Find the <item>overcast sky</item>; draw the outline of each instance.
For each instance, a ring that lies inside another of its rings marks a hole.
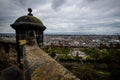
[[[100,34],[109,34],[120,33],[120,0],[0,0],[0,33],[16,32],[10,27],[10,24],[14,23],[14,22],[18,17],[29,14],[27,10],[29,7],[33,9],[33,10],[32,14],[40,19],[47,28],[45,31],[45,33],[61,33],[59,32],[68,33],[73,32],[77,33],[81,33]]]

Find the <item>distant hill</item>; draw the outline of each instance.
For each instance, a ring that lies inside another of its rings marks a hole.
[[[0,33],[0,37],[4,36],[9,37],[10,36],[11,37],[15,36],[15,33]]]
[[[86,33],[74,32],[46,32],[45,35],[120,35],[120,33],[108,34],[98,34]],[[0,37],[3,36],[10,37],[14,37],[15,35],[15,33],[0,33]]]

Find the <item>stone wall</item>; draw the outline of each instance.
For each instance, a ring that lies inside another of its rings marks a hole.
[[[24,76],[26,77],[26,80],[30,80],[30,79],[27,78],[31,78],[31,80],[80,80],[81,79],[79,79],[68,70],[65,68],[63,66],[53,59],[47,54],[36,45],[34,46],[25,45],[24,48],[24,55],[23,60],[24,66],[23,64],[24,68],[23,66],[24,70],[23,68],[24,72]]]
[[[9,63],[12,64],[10,63],[16,64],[17,58],[16,45],[15,43],[10,42],[0,41],[0,61],[2,62]]]
[[[68,70],[65,68],[63,66],[53,59],[46,53],[36,45],[32,46],[28,45],[25,45],[23,49],[23,58],[22,62],[23,66],[23,69],[19,69],[16,64],[17,64],[17,56],[16,45],[15,43],[7,42],[0,42],[0,61],[10,64],[12,64],[11,66],[1,71],[0,72],[0,80],[9,80],[7,79],[13,80],[81,80],[79,79],[73,74]],[[15,75],[7,75],[9,74],[17,74]],[[19,79],[18,78],[19,75]]]

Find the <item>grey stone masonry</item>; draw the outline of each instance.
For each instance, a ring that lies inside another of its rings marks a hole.
[[[79,79],[69,71],[53,59],[46,53],[37,46],[38,45],[32,46],[26,45],[24,46],[24,50],[23,65],[23,72],[25,80],[29,80],[30,79],[26,79],[29,77],[31,78],[30,80],[81,80]]]

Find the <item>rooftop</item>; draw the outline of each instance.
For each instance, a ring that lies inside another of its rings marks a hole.
[[[29,29],[30,28],[39,29],[39,28],[44,30],[46,28],[43,24],[41,20],[33,16],[32,12],[31,14],[32,10],[31,8],[28,8],[29,13],[27,14],[29,15],[25,15],[20,17],[11,25],[13,27],[11,28],[17,29],[15,28],[20,28],[20,30],[22,25],[22,28],[28,28]],[[25,27],[28,26],[30,27]]]

